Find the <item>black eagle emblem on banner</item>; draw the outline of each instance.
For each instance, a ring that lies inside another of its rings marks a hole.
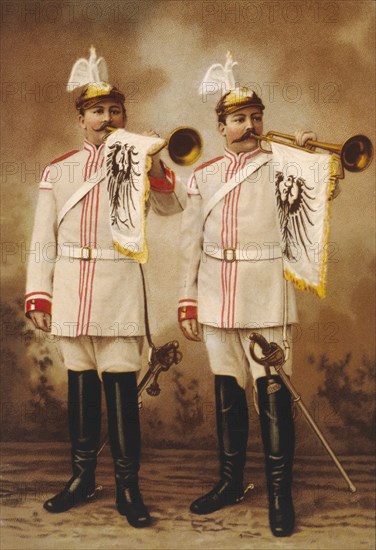
[[[134,202],[135,196],[139,190],[138,186],[140,173],[138,171],[139,162],[136,160],[138,153],[133,145],[132,146],[117,141],[110,145],[106,161],[106,168],[108,181],[107,187],[110,203],[110,207],[111,225],[119,228],[122,226],[128,229],[135,227],[134,222],[134,214],[138,211]]]
[[[282,254],[290,261],[296,261],[302,254],[298,254],[299,248],[303,249],[308,259],[309,257],[307,247],[312,244],[309,234],[309,230],[314,224],[311,219],[310,214],[316,211],[312,206],[315,198],[308,193],[315,188],[308,186],[304,178],[291,175],[286,176],[278,170],[275,175],[275,183],[278,211],[280,223],[282,239]]]

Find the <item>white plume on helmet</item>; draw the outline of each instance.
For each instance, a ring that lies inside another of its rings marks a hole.
[[[204,95],[207,91],[208,85],[213,85],[217,86],[219,90],[223,90],[223,92],[231,90],[235,88],[235,78],[233,72],[233,67],[239,64],[233,60],[231,53],[228,50],[226,57],[226,61],[224,66],[219,63],[214,64],[210,66],[205,75],[199,87],[199,94]]]
[[[101,82],[108,82],[108,71],[106,62],[103,57],[97,58],[96,49],[91,45],[90,51],[89,59],[80,58],[74,63],[67,85],[67,91],[72,91],[76,88],[90,83]]]

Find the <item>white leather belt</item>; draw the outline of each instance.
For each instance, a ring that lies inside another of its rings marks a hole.
[[[246,244],[242,249],[238,248],[227,248],[223,249],[216,247],[207,246],[203,252],[208,256],[228,262],[241,261],[271,261],[282,257],[281,247],[273,245],[266,247],[261,247],[257,245],[247,246]]]
[[[135,260],[131,258],[125,256],[115,249],[107,249],[95,248],[88,246],[80,247],[72,245],[58,245],[58,255],[72,259],[78,259],[88,261],[96,259],[103,260],[110,260],[115,261],[124,260],[128,261],[135,262]]]

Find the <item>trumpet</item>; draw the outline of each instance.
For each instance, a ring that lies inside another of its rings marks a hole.
[[[199,132],[191,127],[182,126],[177,128],[170,133],[166,143],[168,152],[171,159],[178,165],[187,166],[195,163],[201,155],[203,150],[203,141]]]
[[[202,154],[203,148],[203,141],[199,132],[192,127],[182,126],[173,130],[166,139],[162,148],[167,147],[168,153],[171,159],[177,164],[183,166],[188,166],[194,164]],[[103,139],[104,140],[119,128],[111,126],[106,127],[107,132]]]
[[[350,172],[360,172],[368,168],[372,161],[373,155],[373,146],[371,140],[365,135],[360,134],[349,137],[343,144],[334,144],[312,140],[308,140],[305,145],[316,147],[329,151],[339,156],[343,167]],[[263,152],[271,153],[269,149],[265,149],[261,146],[262,141],[273,142],[281,144],[305,151],[307,148],[296,145],[294,136],[277,132],[271,131],[263,135],[254,135],[260,142],[260,147]]]

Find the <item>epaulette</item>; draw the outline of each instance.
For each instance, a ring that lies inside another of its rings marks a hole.
[[[54,164],[63,160],[64,160],[70,156],[71,156],[76,153],[80,151],[78,150],[73,150],[55,159],[48,164]]]
[[[46,179],[49,173],[49,166],[50,166],[61,161],[78,152],[78,150],[73,150],[57,158],[52,161],[47,165],[44,168],[41,177],[41,181],[46,181]]]
[[[224,156],[219,156],[219,157],[212,159],[211,160],[204,163],[197,167],[194,171],[195,172],[201,170],[207,166],[224,158]]]

